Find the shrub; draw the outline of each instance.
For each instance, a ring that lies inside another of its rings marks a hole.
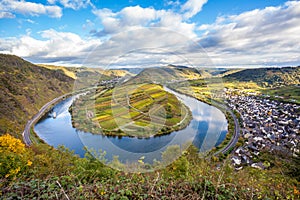
[[[12,136],[8,134],[7,134],[0,136],[0,178],[4,177],[10,179],[14,178],[18,175],[24,170],[28,167],[32,165],[32,161],[28,158],[30,158],[30,151],[27,151],[29,150],[25,148],[25,146],[20,139],[17,139]]]

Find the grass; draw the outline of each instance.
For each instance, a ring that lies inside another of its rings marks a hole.
[[[283,158],[268,152],[263,153],[259,158],[270,163],[270,168],[263,170],[246,167],[239,171],[235,171],[226,155],[223,161],[206,160],[199,158],[198,150],[193,148],[188,149],[180,158],[165,168],[149,173],[127,173],[115,170],[104,165],[96,159],[90,156],[80,159],[65,149],[60,148],[56,150],[45,144],[38,144],[26,149],[25,153],[19,154],[8,152],[0,154],[2,166],[10,166],[13,171],[17,166],[21,166],[21,171],[13,177],[5,179],[5,174],[1,170],[0,183],[0,199],[67,199],[109,199],[300,199],[300,193],[299,178],[289,174],[290,167],[294,165],[296,172],[299,172],[299,163],[293,163],[293,158],[287,157]],[[268,89],[258,87],[254,84],[236,82],[238,83],[223,83],[229,87],[254,91],[259,91],[265,94],[282,96],[286,95],[291,98],[299,97],[299,90],[289,87]],[[7,132],[20,136],[16,126],[23,126],[22,121],[6,120],[0,119]],[[209,88],[197,88],[195,84],[194,93],[198,94],[198,98],[211,97]],[[25,159],[23,164],[17,165],[7,155],[13,155],[13,158]],[[83,126],[86,122],[86,109],[81,110]],[[134,122],[141,126],[146,125],[147,121],[141,120]],[[137,110],[129,113],[135,117],[139,115]],[[163,93],[154,93],[151,98],[159,97]],[[44,95],[49,99],[53,98],[48,93]],[[27,157],[31,160],[32,164],[28,165]],[[94,108],[89,103],[87,109]],[[118,165],[117,159],[113,164]],[[1,151],[5,149],[0,145]],[[79,111],[73,110],[73,114]],[[12,128],[8,129],[8,123]],[[191,90],[186,90],[191,94]],[[29,112],[35,113],[35,110]]]
[[[37,66],[40,66],[48,69],[55,70],[59,70],[63,71],[64,74],[74,79],[74,80],[77,79],[76,73],[74,71],[68,70],[68,68],[62,66],[58,66],[48,65],[40,64]]]
[[[300,87],[295,85],[283,85],[275,87],[264,87],[255,82],[251,81],[244,81],[230,80],[224,79],[222,83],[221,79],[211,78],[213,79],[208,82],[204,79],[193,80],[189,81],[189,85],[177,83],[178,84],[173,84],[175,88],[186,88],[184,92],[188,93],[193,96],[197,95],[197,96],[203,100],[206,98],[210,98],[215,96],[213,95],[223,92],[223,88],[228,88],[234,90],[233,93],[239,94],[239,92],[248,93],[252,93],[268,95],[272,98],[281,101],[296,103],[300,104],[300,96],[299,98],[300,91]]]
[[[8,170],[4,171],[0,171],[0,191],[1,199],[117,199],[299,199],[300,195],[298,181],[293,177],[286,176],[286,170],[283,166],[285,161],[266,154],[265,157],[272,163],[272,167],[268,170],[262,170],[246,167],[242,170],[236,172],[230,164],[230,160],[226,158],[221,162],[199,158],[198,150],[192,146],[178,159],[162,169],[147,173],[128,173],[116,170],[107,166],[100,162],[103,158],[101,152],[98,160],[87,153],[85,158],[78,158],[65,148],[60,147],[56,150],[44,144],[40,144],[25,149],[25,152],[19,153],[8,152],[2,145],[0,148],[21,161],[11,166],[11,157],[7,157],[3,154],[0,154],[1,159],[5,165],[9,166],[13,169],[20,167],[20,171],[9,178],[4,177]],[[110,164],[116,168],[123,165],[116,158]],[[174,153],[167,151],[163,153],[168,159],[168,155]],[[142,161],[138,163],[140,167],[147,167]],[[29,166],[27,159],[32,160]]]
[[[127,85],[111,89],[104,92],[100,90],[101,95],[95,94],[91,96],[97,98],[93,100],[87,95],[78,100],[74,103],[76,110],[73,111],[73,121],[77,128],[84,130],[90,130],[86,128],[91,126],[95,133],[102,129],[105,134],[112,135],[146,137],[157,135],[166,134],[184,127],[179,126],[179,124],[183,124],[186,126],[191,119],[191,115],[189,109],[184,106],[174,95],[165,91],[161,85],[153,84],[140,84],[138,85]],[[90,120],[86,118],[87,110],[92,110],[95,110],[93,116]],[[95,125],[91,125],[89,121],[99,123],[98,129]]]
[[[298,86],[282,86],[284,87],[274,88],[265,88],[260,90],[260,92],[264,94],[269,95],[274,98],[281,100],[289,101],[290,102],[295,102],[299,104],[300,104],[300,87]],[[275,97],[278,96],[277,98]]]

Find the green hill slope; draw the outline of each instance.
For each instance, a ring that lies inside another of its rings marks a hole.
[[[226,81],[230,81],[249,82],[254,82],[261,86],[268,87],[277,87],[285,85],[293,85],[300,84],[300,67],[285,67],[283,68],[265,68],[251,69],[247,69],[230,74],[223,77]]]
[[[1,86],[0,95],[0,134],[7,132],[16,135],[22,132],[26,122],[32,116],[48,101],[63,94],[71,91],[73,87],[73,83],[74,79],[64,74],[62,70],[52,70],[37,66],[16,56],[0,54],[0,88]]]
[[[0,117],[0,134],[8,132],[19,138],[18,133],[21,133],[27,121],[47,102],[63,94],[70,92],[75,89],[85,88],[96,84],[104,80],[109,80],[117,77],[130,76],[132,75],[124,70],[104,70],[99,68],[73,67],[69,67],[46,65],[35,65],[16,56],[10,55],[0,54],[0,85],[1,89],[0,94]]]
[[[128,81],[128,84],[137,83],[135,84],[142,83],[157,83],[164,84],[164,83],[180,81],[186,80],[190,80],[203,78],[202,72],[194,68],[192,68],[181,66],[167,65],[169,66],[163,67],[151,68],[147,68],[142,71],[137,75]]]
[[[117,69],[108,69],[106,70],[99,68],[75,67],[68,67],[51,65],[47,65],[39,64],[39,66],[49,69],[59,71],[61,71],[66,75],[76,80],[75,82],[76,84],[74,87],[77,89],[92,86],[102,81],[103,80],[110,80],[114,78],[122,77],[127,76],[132,76],[134,75],[125,70]]]

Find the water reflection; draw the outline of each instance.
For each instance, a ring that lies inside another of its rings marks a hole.
[[[171,134],[162,136],[143,139],[128,137],[124,137],[120,138],[116,137],[110,137],[82,132],[72,127],[71,116],[68,110],[72,103],[75,97],[71,97],[61,102],[54,107],[52,111],[56,112],[57,116],[55,119],[50,117],[43,118],[36,124],[34,128],[39,137],[49,144],[55,147],[59,145],[63,145],[72,150],[81,156],[85,153],[82,147],[86,146],[88,149],[101,150],[106,151],[106,160],[112,160],[114,155],[118,155],[120,161],[124,163],[137,161],[143,156],[145,157],[144,162],[151,163],[155,160],[161,160],[161,153],[166,150],[169,145],[178,145],[183,148],[187,143],[192,143],[199,148],[200,152],[204,152],[211,149],[218,144],[225,138],[227,131],[227,122],[223,113],[215,107],[210,106],[195,99],[175,92],[170,90],[166,89],[176,95],[183,103],[189,107],[192,112],[193,118],[188,126],[183,130],[172,132]],[[50,116],[50,111],[46,116]]]

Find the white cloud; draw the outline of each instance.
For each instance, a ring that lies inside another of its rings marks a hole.
[[[188,37],[179,33],[163,28],[157,28],[141,28],[128,31],[124,31],[114,35],[100,45],[91,53],[86,61],[91,66],[99,66],[104,67],[108,66],[121,67],[154,67],[171,64],[193,65],[195,61],[201,59],[205,63],[210,63],[209,59],[205,53],[205,52],[199,50],[194,54],[190,54],[187,50],[189,45],[190,45],[194,42]]]
[[[156,14],[154,9],[150,8],[142,8],[139,6],[136,6],[132,7],[126,7],[119,12],[114,13],[109,9],[103,8],[105,9],[94,10],[93,13],[100,18],[101,21],[103,26],[103,30],[99,32],[100,36],[108,34],[115,34],[124,31],[126,31],[134,29],[148,25],[151,21],[156,19]]]
[[[99,37],[105,37],[120,33],[120,32],[138,30],[142,28],[147,28],[156,27],[163,28],[177,32],[189,38],[196,38],[197,36],[195,32],[196,24],[193,22],[187,22],[187,20],[195,15],[200,12],[203,6],[208,0],[189,0],[184,4],[180,8],[180,13],[172,9],[180,5],[178,0],[176,1],[172,1],[166,2],[167,5],[171,5],[174,7],[171,9],[165,9],[157,10],[152,7],[144,8],[140,6],[134,6],[126,7],[119,11],[115,12],[111,10],[106,8],[102,9],[97,9],[93,6],[93,13],[98,16],[101,21],[103,28],[100,30],[93,30],[91,33]],[[152,40],[152,38],[148,38],[148,40]],[[178,42],[174,40],[174,43]]]
[[[242,13],[238,15],[225,16],[218,18],[214,24],[201,25],[198,29],[204,32],[199,42],[209,53],[212,57],[214,62],[221,65],[225,63],[231,65],[245,64],[270,65],[276,64],[283,65],[295,64],[300,61],[300,43],[295,41],[300,41],[300,2],[292,1],[293,2],[288,2],[281,6],[275,7],[269,7],[262,9],[258,9]]]
[[[101,32],[103,33],[97,33],[100,34],[108,34],[115,33],[119,31],[122,31],[122,28],[121,30],[119,19],[117,18],[117,14],[113,13],[110,9],[104,8],[105,9],[93,10],[93,12],[94,14],[99,17],[101,21],[104,28]]]
[[[91,4],[90,0],[48,0],[48,3],[52,4],[59,3],[62,5],[66,8],[70,8],[76,10],[80,9],[81,8],[85,8],[89,5],[91,5]]]
[[[187,23],[183,21],[182,15],[176,13],[170,10],[156,10],[151,7],[147,8],[143,8],[139,6],[132,7],[124,7],[121,11],[117,12],[113,12],[108,9],[94,9],[93,13],[100,18],[103,26],[103,30],[99,31],[97,35],[101,36],[109,34],[115,34],[124,31],[135,30],[140,28],[151,27],[157,27],[166,28],[171,30],[176,31],[189,37],[195,37],[196,35],[194,32],[195,27],[195,23]]]
[[[166,1],[164,4],[167,6],[171,6],[176,7],[180,5],[180,1],[178,0],[174,1],[176,0],[172,1]]]
[[[136,6],[132,7],[126,7],[119,12],[121,13],[117,14],[121,17],[121,23],[125,24],[129,26],[136,26],[136,25],[140,26],[140,25],[144,26],[148,24],[150,22],[156,19],[157,19],[158,16],[156,16],[156,10],[152,8],[143,8],[139,6]]]
[[[171,30],[176,31],[186,36],[187,37],[194,38],[198,35],[195,34],[195,23],[190,23],[184,22],[181,15],[175,13],[162,10],[163,11],[158,11],[158,15],[160,16],[160,21],[154,26],[158,27],[162,27],[167,28]]]
[[[0,19],[3,18],[15,18],[15,15],[10,12],[2,11],[0,11]]]
[[[25,58],[33,62],[42,63],[55,63],[59,62],[62,64],[82,64],[86,66],[97,67],[105,67],[109,66],[120,67],[130,66],[141,67],[151,67],[172,64],[177,64],[190,65],[188,62],[193,60],[186,53],[186,46],[191,42],[189,38],[176,32],[161,28],[142,28],[134,30],[122,32],[113,36],[108,40],[101,41],[100,39],[94,39],[90,38],[84,39],[74,33],[64,32],[59,32],[52,29],[40,32],[41,40],[31,37],[30,33],[19,38],[6,38],[0,39],[0,52],[14,54]],[[199,53],[195,57],[199,57]]]
[[[300,58],[300,23],[300,1],[294,1],[288,2],[281,6],[258,9],[231,16],[221,16],[212,24],[204,24],[197,28],[202,32],[198,36],[195,31],[197,25],[189,20],[201,10],[206,1],[198,1],[190,0],[181,6],[179,14],[172,10],[157,10],[151,7],[143,8],[139,6],[127,7],[115,12],[109,9],[97,9],[93,6],[93,13],[101,19],[102,29],[92,31],[98,38],[83,38],[73,33],[56,31],[52,29],[40,32],[42,39],[38,40],[29,35],[25,35],[20,38],[8,38],[0,39],[0,52],[7,52],[28,58],[36,62],[55,62],[60,61],[79,64],[83,62],[90,66],[99,66],[104,67],[108,65],[131,66],[158,66],[166,64],[177,64],[201,66],[214,64],[223,66],[256,65],[288,65],[299,64]],[[82,28],[90,29],[96,26],[91,21],[87,19]],[[43,14],[32,7],[26,14]],[[3,10],[3,2],[0,2],[0,11]],[[198,46],[198,44],[202,45],[208,54]],[[16,13],[20,13],[23,8],[19,7]],[[49,3],[55,3],[57,0],[48,0]],[[6,8],[13,3],[5,3]],[[10,9],[3,11],[13,13]]]
[[[95,25],[91,20],[87,19],[85,24],[82,25],[82,28],[85,30],[89,28],[91,28],[95,26]]]
[[[186,61],[174,54],[175,51],[180,52],[190,43],[190,38],[196,38],[195,30],[196,24],[185,22],[182,15],[170,10],[157,10],[151,7],[143,8],[139,6],[126,7],[116,13],[109,9],[97,9],[92,5],[94,14],[101,20],[103,29],[98,31],[93,32],[100,38],[96,39],[82,39],[76,34],[64,32],[59,32],[52,29],[40,32],[42,40],[35,39],[30,35],[22,36],[21,38],[3,39],[0,42],[4,44],[1,51],[9,52],[36,61],[54,62],[59,60],[79,63],[83,62],[89,53],[95,55],[84,62],[92,66],[100,66],[104,67],[117,61],[121,65],[127,66],[128,65],[143,65],[152,66],[171,63],[174,64],[182,63]],[[53,4],[60,3],[66,7],[70,6],[71,1],[55,0],[48,0],[48,3]],[[94,24],[89,20],[83,25],[84,29],[93,28]],[[81,3],[76,6],[72,7],[74,9],[81,7]],[[98,44],[98,48],[94,49]],[[71,3],[76,3],[76,0]],[[102,43],[101,41],[107,41]]]
[[[157,10],[152,7],[145,8],[137,6],[126,7],[116,13],[109,9],[93,9],[93,13],[98,16],[102,23],[103,29],[99,31],[92,31],[93,34],[101,38],[109,38],[109,40],[98,47],[93,53],[97,55],[87,61],[91,63],[97,63],[101,66],[113,65],[126,66],[159,66],[169,64],[184,64],[189,65],[197,59],[209,63],[206,55],[203,51],[186,55],[189,46],[197,36],[195,33],[196,24],[185,21],[184,15],[188,15],[192,16],[200,11],[202,6],[197,5],[195,9],[187,6],[193,6],[195,2],[191,2],[192,4],[187,3],[183,10],[183,15],[172,10]],[[101,57],[100,63],[98,57]],[[181,57],[177,55],[181,53]]]
[[[56,6],[49,6],[38,3],[28,2],[21,0],[23,1],[13,0],[2,0],[0,3],[0,12],[2,13],[6,13],[5,16],[13,17],[14,13],[18,13],[26,15],[37,16],[42,14],[50,16],[50,17],[59,18],[62,16],[62,10],[60,7]]]
[[[188,19],[194,16],[202,10],[203,5],[207,3],[208,0],[189,0],[184,4],[182,5],[181,10],[184,14],[183,15],[185,19]]]
[[[25,21],[32,24],[36,24],[36,22],[30,19],[26,19]]]
[[[103,29],[95,33],[100,37],[112,36],[116,35],[116,37],[110,40],[112,46],[104,46],[112,49],[111,54],[123,52],[122,47],[122,42],[126,44],[129,50],[141,47],[149,47],[149,42],[155,44],[159,47],[156,39],[169,42],[168,38],[164,38],[164,34],[159,31],[153,29],[148,33],[142,29],[145,28],[157,27],[175,31],[190,39],[194,39],[198,37],[199,44],[202,45],[209,54],[212,61],[217,65],[272,65],[276,64],[281,65],[285,65],[294,64],[300,61],[300,43],[294,41],[300,41],[300,23],[300,2],[294,1],[288,2],[281,6],[253,10],[236,15],[218,17],[215,23],[200,25],[199,30],[203,33],[196,36],[195,29],[196,24],[186,21],[200,12],[207,0],[189,0],[180,7],[180,12],[176,13],[171,10],[156,10],[151,7],[147,8],[143,8],[139,6],[127,7],[118,12],[114,12],[108,9],[102,9],[93,11],[102,21]],[[194,65],[210,65],[207,62],[211,63],[204,52],[199,46],[192,44],[186,44],[186,51],[185,55]],[[190,42],[182,38],[170,38],[174,39],[168,43],[169,47],[173,45],[179,44],[183,41]],[[170,58],[162,58],[161,60],[168,61]],[[125,34],[128,30],[131,34]],[[155,64],[157,60],[152,59]],[[146,63],[150,59],[145,59]]]
[[[65,61],[68,63],[72,63],[81,64],[91,50],[102,43],[99,39],[83,39],[79,36],[73,33],[65,32],[58,32],[52,29],[39,32],[43,40],[38,40],[34,38],[29,35],[24,35],[20,38],[10,38],[0,39],[1,48],[0,52],[14,54],[23,57],[27,58],[36,62],[52,62]]]

